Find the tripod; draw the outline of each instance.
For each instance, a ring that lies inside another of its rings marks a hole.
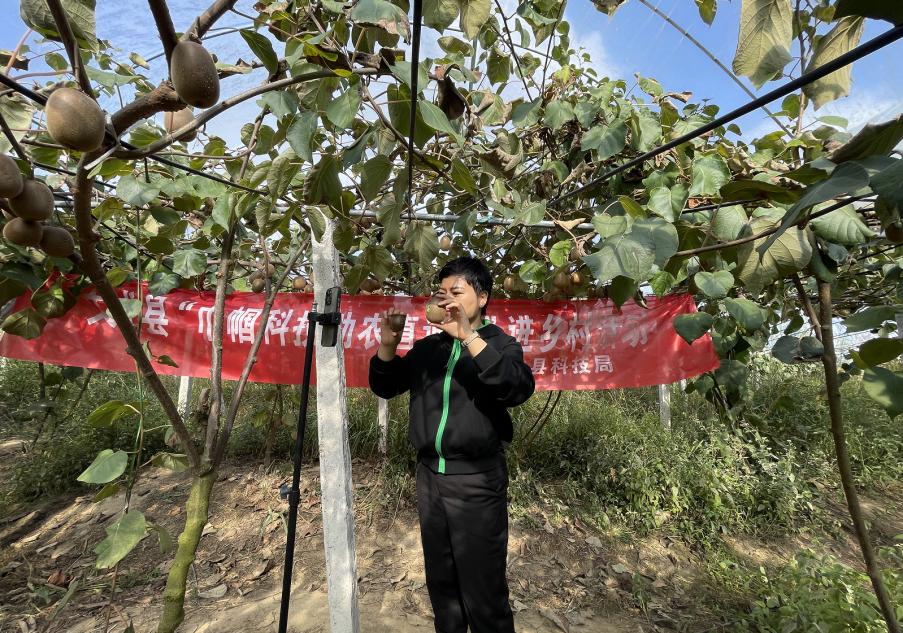
[[[341,317],[339,309],[341,288],[333,287],[326,292],[326,309],[321,313],[317,312],[317,304],[314,303],[308,315],[308,327],[299,412],[293,455],[293,473],[291,487],[284,484],[280,487],[280,498],[289,500],[286,549],[278,633],[286,633],[291,587],[298,506],[300,499],[299,487],[301,470],[302,448],[305,433],[315,336],[317,324],[322,326],[321,347],[332,347],[336,345]]]

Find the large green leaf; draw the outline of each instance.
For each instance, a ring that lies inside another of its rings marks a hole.
[[[695,0],[697,5],[700,17],[706,24],[710,25],[713,23],[717,9],[717,0]]]
[[[339,206],[342,188],[339,176],[339,159],[331,154],[323,154],[317,164],[309,171],[305,180],[303,189],[304,201],[309,204],[329,204],[333,206]]]
[[[202,251],[194,248],[178,249],[173,256],[173,272],[183,277],[190,277],[202,274],[206,269],[207,259],[206,254]]]
[[[491,5],[491,0],[458,0],[458,4],[460,8],[460,26],[466,38],[471,40],[476,38],[484,24],[489,20]]]
[[[0,114],[5,120],[10,128],[15,139],[20,142],[30,127],[35,108],[33,104],[18,95],[0,96]],[[5,134],[0,134],[0,153],[9,153],[12,148]]]
[[[757,330],[763,326],[767,317],[767,312],[753,301],[743,298],[728,298],[724,300],[725,307],[730,315],[746,330],[750,332]]]
[[[606,213],[602,213],[595,215],[592,219],[592,223],[597,233],[603,238],[607,238],[616,235],[623,234],[627,229],[629,225],[627,216],[612,216]]]
[[[96,47],[95,14],[95,0],[62,0],[61,4],[65,10],[72,30],[77,39],[91,48]],[[24,23],[48,38],[60,41],[60,38],[55,21],[46,0],[20,0],[20,15]]]
[[[351,86],[341,95],[329,103],[325,109],[326,118],[340,129],[346,129],[350,127],[355,118],[361,103],[361,96],[358,86]]]
[[[145,536],[147,532],[147,524],[144,516],[140,511],[132,510],[122,515],[115,523],[106,528],[107,537],[96,546],[94,550],[97,555],[97,559],[95,564],[98,569],[103,569],[113,567],[127,555]]]
[[[504,54],[499,51],[497,47],[493,47],[490,52],[487,64],[487,71],[488,77],[491,83],[502,83],[507,81],[510,75],[511,58],[508,54]]]
[[[757,88],[778,75],[791,59],[790,48],[793,36],[793,12],[790,0],[742,0],[738,43],[733,62],[734,73],[748,77]]]
[[[576,116],[573,105],[566,101],[556,100],[549,103],[545,106],[545,122],[553,131],[557,130],[569,121],[574,120]]]
[[[729,182],[731,177],[729,169],[724,159],[718,153],[710,153],[694,159],[692,165],[692,180],[689,195],[695,197],[702,197],[717,196],[722,186]]]
[[[903,210],[903,160],[896,160],[893,164],[872,177],[871,180],[871,187],[880,197],[884,202],[892,208]]]
[[[673,255],[678,251],[679,239],[677,231],[673,224],[657,217],[651,217],[635,221],[629,234],[635,239],[640,239],[649,244],[654,254],[654,263],[660,267],[664,266]]]
[[[831,242],[852,246],[864,243],[875,236],[874,232],[864,223],[852,205],[848,205],[823,216],[813,219],[810,224],[815,234]]]
[[[627,135],[627,128],[622,120],[616,120],[613,124],[596,126],[585,133],[581,139],[581,150],[596,150],[598,160],[606,160],[618,154],[625,147]]]
[[[858,351],[859,359],[868,366],[874,366],[883,364],[891,361],[903,354],[903,340],[896,338],[876,338],[868,341],[863,344]]]
[[[123,402],[119,400],[113,400],[105,403],[96,408],[88,417],[86,421],[88,425],[97,428],[107,428],[112,427],[113,423],[125,416],[129,416],[137,413],[136,408],[132,405]]]
[[[417,221],[408,226],[408,233],[404,245],[405,252],[425,266],[432,262],[438,254],[439,250],[438,241],[438,237],[434,228],[430,223]]]
[[[463,139],[456,129],[452,125],[443,111],[437,106],[427,101],[420,100],[418,103],[418,109],[425,123],[435,131],[449,134],[457,141],[459,145],[463,145]]]
[[[881,123],[874,124],[870,123],[866,125],[846,143],[834,152],[831,156],[832,161],[839,164],[844,162],[863,159],[875,155],[888,155],[903,139],[903,113],[895,118]]]
[[[844,322],[844,325],[847,332],[855,332],[879,328],[888,321],[894,320],[898,311],[903,311],[903,307],[899,306],[872,306],[864,309],[846,318]]]
[[[451,164],[450,175],[454,182],[466,192],[474,194],[478,193],[478,185],[472,173],[467,168],[460,159],[454,159]]]
[[[632,147],[641,152],[645,152],[650,150],[660,142],[662,138],[662,129],[660,120],[655,114],[645,109],[636,109],[632,114],[630,121],[630,126],[632,131],[631,140]]]
[[[284,194],[292,180],[299,170],[298,157],[293,151],[287,151],[274,159],[271,164],[267,172],[267,184],[271,198],[275,200]]]
[[[371,159],[364,163],[361,169],[361,182],[360,187],[363,197],[367,200],[373,200],[387,180],[392,168],[392,164],[389,158],[384,155],[376,155]]]
[[[691,344],[696,340],[702,337],[711,327],[714,322],[714,318],[706,312],[698,312],[696,313],[678,315],[674,320],[674,327],[677,332],[687,343]]]
[[[78,476],[77,480],[84,483],[93,484],[106,484],[116,479],[124,473],[128,462],[128,454],[122,450],[103,449],[96,457],[90,466]]]
[[[744,208],[740,205],[732,205],[718,208],[712,212],[712,217],[711,224],[712,230],[716,237],[724,241],[731,241],[738,238],[748,221],[748,217]]]
[[[351,10],[349,17],[352,21],[360,25],[366,25],[378,27],[394,35],[401,35],[406,41],[410,41],[410,25],[406,12],[399,7],[386,0],[359,0]]]
[[[240,34],[251,50],[261,61],[270,73],[274,73],[278,67],[278,58],[269,39],[265,36],[251,29],[241,29]]]
[[[729,271],[721,270],[713,273],[702,271],[698,273],[694,276],[694,280],[698,288],[707,296],[711,298],[718,299],[726,297],[734,284],[734,277]]]
[[[15,335],[30,340],[40,336],[44,327],[46,320],[32,308],[26,308],[13,313],[6,317],[0,326],[0,330],[12,335]]]
[[[671,222],[679,218],[688,199],[688,191],[686,186],[681,183],[677,183],[671,188],[662,186],[651,190],[649,196],[648,208],[656,214]]]
[[[386,277],[391,272],[394,261],[390,252],[384,247],[375,245],[371,245],[365,249],[358,260],[358,264],[379,280],[383,281]]]
[[[759,251],[768,238],[762,238],[745,244],[739,248],[736,275],[743,284],[753,292],[757,293],[784,275],[801,270],[808,264],[812,256],[812,248],[807,235],[807,229],[792,228],[783,232],[764,252]],[[750,221],[749,226],[752,233],[757,234],[779,225],[777,219],[766,217],[757,217]]]
[[[117,184],[116,194],[124,203],[134,206],[142,206],[154,200],[160,192],[160,186],[154,183],[146,183],[143,179],[139,179],[132,175],[121,176]]]
[[[864,19],[860,17],[845,17],[838,21],[831,30],[817,41],[810,61],[805,71],[809,72],[848,52],[858,44],[862,34],[864,23]],[[803,87],[803,91],[817,109],[829,102],[845,96],[850,92],[852,65],[848,65],[832,73]]]
[[[903,412],[903,374],[881,367],[873,367],[863,371],[863,386],[867,394],[881,406],[885,409],[890,417],[894,418]]]
[[[423,12],[424,24],[441,32],[451,25],[458,16],[459,12],[459,6],[457,0],[423,0]]]
[[[313,162],[313,156],[311,144],[318,127],[318,116],[317,112],[307,111],[301,113],[295,121],[288,129],[286,135],[286,139],[291,147],[298,156],[309,162]]]
[[[848,16],[861,16],[869,18],[885,20],[897,25],[903,24],[903,4],[895,0],[839,0],[835,6],[835,19]]]
[[[654,250],[649,243],[641,239],[637,239],[630,234],[611,237],[605,240],[599,250],[582,258],[589,268],[595,278],[604,283],[619,275],[640,281],[647,279],[652,272],[655,262]]]

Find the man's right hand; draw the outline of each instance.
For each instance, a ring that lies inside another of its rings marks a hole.
[[[380,324],[380,346],[377,353],[380,359],[386,361],[390,361],[395,357],[397,348],[401,340],[402,332],[393,331],[389,325],[388,320],[391,315],[399,315],[404,313],[393,308],[390,308],[382,313]]]

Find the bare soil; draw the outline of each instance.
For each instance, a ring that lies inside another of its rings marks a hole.
[[[704,591],[705,559],[679,539],[661,535],[637,540],[604,534],[548,508],[535,507],[511,524],[509,549],[509,581],[518,632],[629,633],[675,630],[731,630],[697,598]],[[115,570],[95,570],[93,549],[125,505],[122,493],[94,504],[90,494],[65,496],[17,509],[13,515],[0,518],[0,632],[83,633],[108,630],[121,633],[131,624],[136,633],[154,632],[170,556],[161,554],[158,538],[149,535]],[[183,632],[276,631],[285,543],[284,504],[278,497],[278,486],[287,479],[287,470],[269,474],[259,464],[230,464],[223,468],[213,493],[210,522],[205,530],[190,577]],[[380,484],[379,463],[355,461],[356,547],[362,632],[433,631],[415,510],[404,495],[391,499]],[[289,631],[304,633],[329,631],[317,464],[303,469]],[[858,567],[857,549],[843,521],[843,505],[837,504],[837,528],[830,533],[804,533],[783,539],[724,537],[725,548],[740,560],[779,566],[803,546],[829,552]],[[154,468],[144,474],[133,491],[130,505],[176,538],[183,525],[188,476]],[[903,532],[903,496],[898,488],[886,496],[864,498],[878,540],[888,540]],[[15,451],[0,458],[8,464]]]

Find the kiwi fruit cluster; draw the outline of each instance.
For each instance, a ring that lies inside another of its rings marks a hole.
[[[170,76],[174,87],[181,100],[190,106],[201,108],[208,108],[214,105],[219,99],[220,90],[218,73],[213,58],[202,45],[196,42],[186,40],[179,42],[173,50],[170,61]]]
[[[105,134],[106,116],[103,110],[93,98],[74,88],[62,87],[51,93],[45,106],[45,115],[48,131],[56,142],[70,149],[85,152],[95,151],[102,146]]]
[[[249,277],[251,288],[253,292],[258,293],[263,292],[266,287],[266,280],[271,279],[275,275],[276,269],[273,264],[261,264],[259,268],[252,273]]]
[[[64,228],[44,224],[52,215],[54,203],[52,191],[43,183],[36,180],[23,178],[18,166],[13,159],[6,155],[0,155],[0,196],[7,198],[6,206],[10,213],[4,213],[7,220],[3,227],[2,233],[5,240],[19,246],[41,248],[47,255],[64,258],[73,255],[75,251],[75,243],[71,234]]]
[[[313,285],[304,275],[296,277],[292,280],[292,288],[297,291],[302,292],[309,293],[313,293],[314,290]]]

